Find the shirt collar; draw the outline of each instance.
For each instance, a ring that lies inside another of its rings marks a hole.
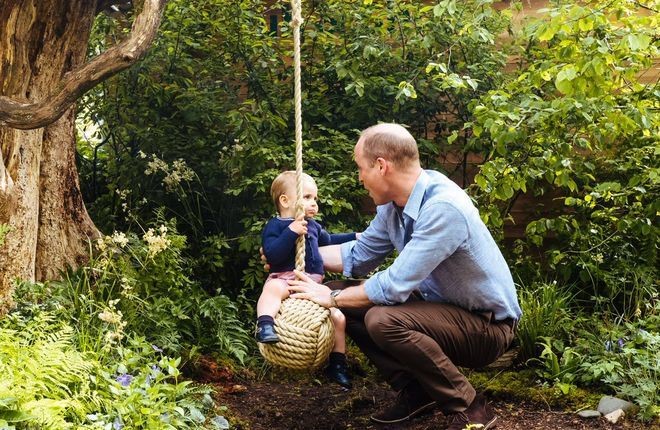
[[[424,196],[430,178],[426,171],[422,170],[416,182],[404,208],[403,213],[412,219],[416,221],[418,216],[419,212]]]

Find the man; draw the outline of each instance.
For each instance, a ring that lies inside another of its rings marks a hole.
[[[483,429],[492,428],[497,418],[457,367],[483,367],[498,358],[510,345],[521,313],[510,271],[501,253],[468,196],[442,173],[421,169],[416,141],[404,127],[394,124],[379,124],[363,131],[355,147],[354,156],[361,182],[377,205],[377,214],[359,240],[324,249],[323,256],[326,267],[350,277],[365,276],[375,269],[394,249],[399,253],[391,266],[374,274],[363,283],[336,290],[318,284],[299,272],[297,281],[289,281],[294,297],[310,299],[325,307],[338,307],[346,313],[348,333],[398,393],[395,403],[371,417],[375,422],[392,423],[404,421],[436,405],[452,417],[451,430],[463,429],[469,424],[481,424]]]

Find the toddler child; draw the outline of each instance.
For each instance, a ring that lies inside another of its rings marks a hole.
[[[305,235],[305,271],[315,282],[322,283],[324,273],[323,261],[319,251],[319,246],[338,244],[356,239],[356,233],[330,234],[323,229],[320,224],[313,219],[318,212],[317,195],[318,191],[314,180],[308,174],[303,174],[303,197],[304,213],[295,219],[296,205],[296,177],[294,171],[285,171],[277,176],[271,186],[271,195],[279,216],[271,218],[267,223],[262,233],[262,245],[264,254],[270,266],[270,272],[257,304],[257,327],[255,335],[257,341],[263,343],[277,343],[279,339],[274,329],[274,318],[280,308],[281,302],[290,295],[287,281],[296,279],[294,272],[295,267],[296,241],[299,235]],[[351,380],[345,358],[346,345],[345,334],[346,319],[338,308],[330,308],[330,315],[335,331],[335,342],[325,372],[328,377],[346,388],[351,388]]]

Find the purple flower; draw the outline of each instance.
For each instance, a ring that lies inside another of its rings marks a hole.
[[[116,417],[113,423],[113,429],[116,430],[122,430],[124,426],[119,417]]]
[[[163,351],[162,349],[157,346],[153,344],[151,346],[155,352],[162,353]]]
[[[619,338],[617,342],[619,349],[623,349],[625,344],[623,338]]]
[[[123,387],[128,387],[130,384],[133,378],[133,376],[129,374],[122,374],[118,376],[117,375],[116,381],[120,383]]]

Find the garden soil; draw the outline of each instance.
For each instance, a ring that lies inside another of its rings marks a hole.
[[[368,416],[393,401],[395,394],[383,384],[375,382],[370,378],[356,378],[353,390],[347,390],[323,380],[307,378],[299,381],[272,381],[270,376],[261,378],[253,377],[240,378],[226,374],[221,380],[211,377],[206,381],[215,386],[218,403],[229,407],[225,413],[233,430],[308,430],[373,429],[391,430],[398,429],[424,430],[429,429],[444,429],[449,421],[440,411],[433,411],[404,424],[392,425],[380,425],[370,421]],[[618,430],[622,429],[639,430],[660,430],[660,427],[643,423],[627,417],[615,425],[607,422],[604,418],[584,419],[571,412],[553,410],[545,405],[507,399],[491,399],[491,405],[499,416],[497,430]]]

